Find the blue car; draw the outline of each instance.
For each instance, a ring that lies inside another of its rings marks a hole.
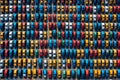
[[[26,78],[27,76],[27,69],[23,69],[23,77]]]
[[[43,76],[46,80],[47,76],[47,70],[45,68],[43,71]]]
[[[38,62],[39,68],[42,68],[42,59],[38,59]]]
[[[13,60],[11,59],[9,59],[9,66],[12,67],[13,67]]]
[[[76,72],[77,71],[73,70],[71,72],[71,76],[74,80],[76,77]]]
[[[22,70],[20,68],[18,71],[18,75],[21,79],[23,75],[22,74]]]
[[[57,70],[55,68],[53,71],[53,78],[56,79],[57,79]]]
[[[9,69],[9,77],[12,78],[13,78],[13,70]]]

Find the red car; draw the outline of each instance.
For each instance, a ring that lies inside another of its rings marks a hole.
[[[48,76],[51,80],[52,78],[52,70],[48,70]]]
[[[5,40],[5,48],[8,48],[9,44],[9,41],[7,40]]]
[[[38,69],[38,75],[41,79],[42,77],[42,70],[40,69]]]
[[[8,76],[8,74],[9,70],[7,69],[5,69],[4,72],[4,77],[7,78]]]
[[[9,57],[9,56],[8,53],[9,55],[9,50],[7,48],[5,51],[5,57]]]
[[[90,73],[88,69],[86,69],[85,73],[86,71],[86,78],[89,78],[89,75]]]
[[[49,56],[48,55],[48,50],[46,49],[43,50],[44,56],[45,57]]]

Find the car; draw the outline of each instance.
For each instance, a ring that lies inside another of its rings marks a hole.
[[[21,78],[22,78],[22,69],[18,69],[18,77]]]
[[[18,70],[16,69],[13,70],[13,75],[15,78],[19,76],[17,76],[18,74]]]
[[[45,68],[43,71],[43,76],[45,80],[47,77],[47,70]]]
[[[30,49],[30,57],[34,57],[34,49]],[[35,60],[35,59],[34,58],[34,60]]]
[[[53,66],[53,62],[50,58],[48,61],[49,68],[50,67],[51,68]]]
[[[51,79],[52,79],[52,73],[53,75],[52,70],[48,70],[48,78]]]
[[[47,51],[49,52],[49,58],[52,58],[52,50]]]
[[[22,59],[18,59],[18,67],[22,67]]]
[[[4,76],[4,69],[0,69],[0,78],[3,78]]]
[[[99,68],[97,71],[97,77],[100,78],[101,78],[101,70]]]
[[[27,59],[27,64],[28,68],[31,68],[32,67],[32,63],[31,59]]]
[[[56,79],[57,79],[57,70],[55,69],[53,69],[53,78]]]
[[[33,59],[33,64],[32,62],[33,67],[37,67],[37,59]]]
[[[42,78],[42,70],[40,69],[38,69],[38,77]]]
[[[27,67],[27,59],[25,58],[22,59],[23,63],[23,67]]]
[[[37,70],[36,69],[32,69],[32,74],[33,78],[36,78],[37,76]]]
[[[44,59],[44,68],[47,68],[48,67],[48,63],[47,59]]]
[[[79,59],[78,58],[76,63],[78,68],[80,67],[80,63],[81,63]]]
[[[65,68],[66,68],[66,60],[64,58],[62,61],[62,67]]]
[[[9,65],[12,69],[13,65],[13,59],[9,59]]]
[[[53,59],[53,67],[56,68],[57,66],[57,60],[55,59]]]
[[[66,70],[63,70],[62,73],[63,80],[64,79],[66,78]]]
[[[27,77],[30,78],[32,77],[32,73],[31,69],[28,69],[27,72]]]
[[[56,58],[57,56],[56,50],[53,50],[53,58]]]
[[[77,79],[80,79],[81,75],[81,70],[79,69],[77,69]]]
[[[71,60],[69,59],[67,59],[67,67],[70,68],[71,66]]]
[[[5,67],[8,67],[9,65],[9,60],[7,58],[5,61]]]
[[[5,63],[3,58],[2,60],[1,58],[0,63],[0,67],[3,68]]]
[[[114,73],[113,70],[109,70],[109,77],[112,78],[113,78]]]
[[[16,59],[12,60],[14,61],[14,65],[13,63],[14,67],[16,67],[18,66],[18,60]]]
[[[9,77],[12,78],[13,78],[13,70],[9,69]]]
[[[85,77],[85,69],[81,69],[81,78],[84,79]]]
[[[71,70],[71,75],[72,79],[75,79],[76,77],[76,71],[75,70]]]
[[[98,72],[95,68],[94,73],[94,78],[95,78],[99,77],[97,76]]]
[[[43,64],[42,66],[43,63],[41,62],[43,62],[41,58],[39,58],[38,61],[39,68],[42,68]]]
[[[7,78],[8,78],[8,75],[9,69],[5,69],[4,72],[4,77]]]
[[[62,76],[62,71],[61,70],[57,70],[57,76],[59,80]]]
[[[23,69],[23,77],[26,78],[27,76],[27,69]]]

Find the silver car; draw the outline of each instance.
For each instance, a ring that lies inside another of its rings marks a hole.
[[[2,58],[0,61],[0,67],[4,67],[4,60]]]
[[[3,74],[4,70],[2,69],[0,69],[0,77],[1,79],[4,75]]]

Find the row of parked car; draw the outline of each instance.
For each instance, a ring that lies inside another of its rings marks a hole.
[[[39,67],[40,68],[65,68],[63,69],[67,68],[71,69],[69,68],[80,68],[82,67],[85,68],[83,67],[88,68],[92,68],[90,69],[95,68],[109,68],[107,67],[112,68],[119,68],[120,66],[120,60],[110,59],[89,59],[91,60],[87,59],[71,59],[73,60],[69,59],[62,59],[64,60],[58,59],[46,59],[38,58],[40,59],[33,58],[35,59],[28,58],[30,59],[24,58],[20,58],[16,59],[4,59],[6,60],[2,59],[0,61],[0,67],[2,68],[6,67],[7,68],[18,68],[16,67],[23,68],[21,67],[35,68]]]
[[[56,78],[61,79],[67,79],[65,78],[69,79],[71,78],[73,79],[78,78],[76,79],[80,79],[84,78],[82,79],[88,78],[92,78],[90,79],[96,78],[100,79],[100,78],[104,79],[102,78],[120,78],[120,69],[109,69],[111,70],[107,69],[71,69],[73,70],[68,69],[64,70],[65,69],[59,70],[61,69],[51,69],[53,70],[49,69],[25,69],[27,68],[21,69],[13,69],[15,70],[11,69],[7,69],[8,68],[4,69],[0,69],[0,78],[41,78],[48,79],[46,78],[50,79],[54,78],[52,79],[58,79]]]
[[[65,49],[61,48],[63,49],[56,49],[58,50],[54,49],[2,49],[0,50],[0,54],[1,58],[18,58],[18,57],[20,58],[24,57],[22,58],[28,57],[28,58],[32,57],[30,58],[36,57],[36,58],[40,57],[43,58],[47,58],[47,57],[51,59],[52,58],[56,59],[58,56],[58,58],[69,59],[69,58],[73,59],[78,58],[76,59],[85,58],[92,58],[90,59],[95,58],[104,58],[102,59],[108,58],[106,59],[113,58],[120,58],[120,50],[118,49]]]

